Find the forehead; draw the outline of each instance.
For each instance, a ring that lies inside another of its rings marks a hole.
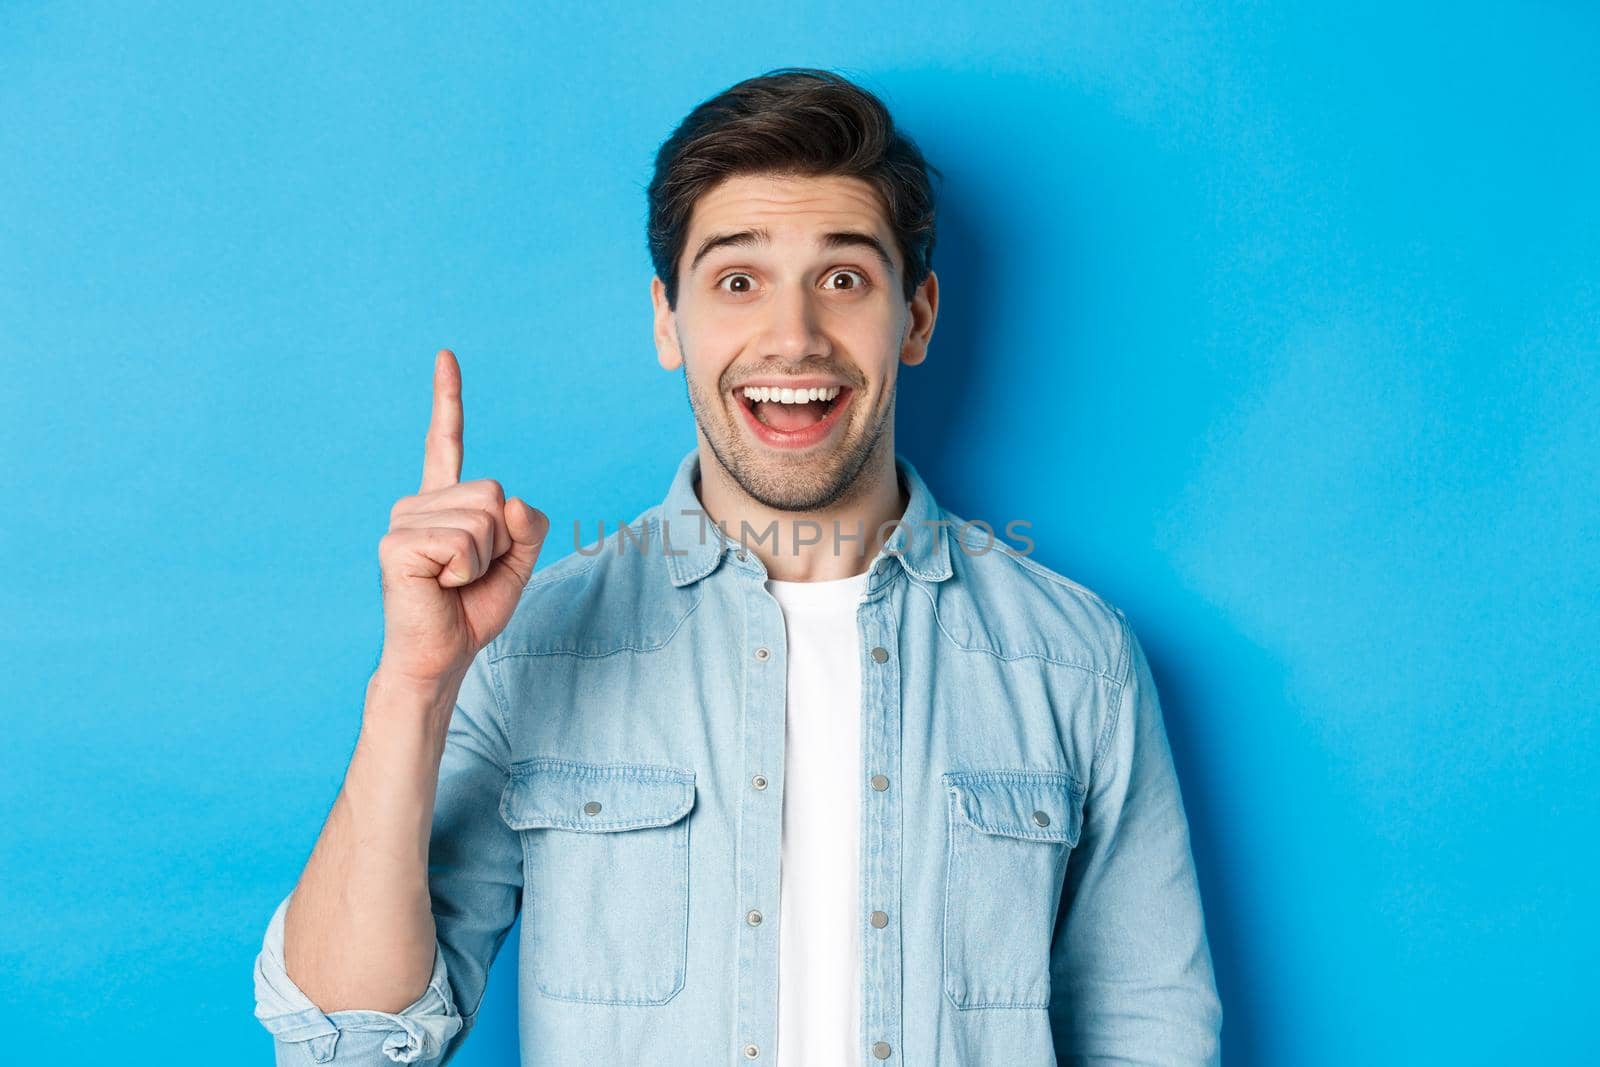
[[[727,178],[699,196],[694,205],[686,232],[685,250],[692,250],[699,239],[709,233],[761,227],[771,232],[774,243],[789,240],[811,241],[813,235],[838,230],[862,230],[877,235],[888,247],[892,235],[877,191],[863,179],[837,175],[796,177],[748,173]]]

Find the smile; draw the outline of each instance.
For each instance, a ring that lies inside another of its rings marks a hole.
[[[758,439],[769,446],[787,449],[806,448],[825,440],[842,420],[841,416],[855,393],[851,388],[836,383],[790,386],[772,384],[751,384],[735,389],[735,399],[745,414],[744,422]]]

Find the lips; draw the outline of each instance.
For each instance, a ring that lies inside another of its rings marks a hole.
[[[843,413],[853,399],[854,390],[847,386],[838,386],[838,395],[831,400],[821,399],[802,402],[783,403],[780,399],[759,400],[747,395],[747,388],[736,389],[736,403],[742,413],[741,417],[754,437],[768,446],[788,450],[808,448],[824,441],[843,420]],[[769,390],[767,395],[777,395]]]

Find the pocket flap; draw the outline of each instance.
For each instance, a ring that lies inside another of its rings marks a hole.
[[[957,807],[963,817],[980,831],[1019,838],[1058,842],[1076,846],[1081,830],[1084,790],[1069,772],[995,770],[951,772],[942,775],[946,788],[955,794]]]
[[[667,825],[684,817],[694,805],[694,772],[664,765],[628,763],[593,763],[555,758],[539,758],[514,764],[500,802],[500,817],[513,829],[553,828],[577,831],[604,832]]]

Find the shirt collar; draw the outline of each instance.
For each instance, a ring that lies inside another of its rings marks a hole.
[[[674,586],[680,587],[699,580],[716,568],[725,553],[739,550],[738,537],[726,535],[706,514],[694,487],[701,467],[698,446],[683,456],[660,508],[670,550],[666,552],[666,566]],[[947,526],[938,503],[913,465],[897,452],[895,462],[898,478],[908,495],[908,506],[878,555],[897,559],[907,572],[924,581],[941,581],[951,575]],[[759,571],[761,565],[753,559],[742,565]]]

